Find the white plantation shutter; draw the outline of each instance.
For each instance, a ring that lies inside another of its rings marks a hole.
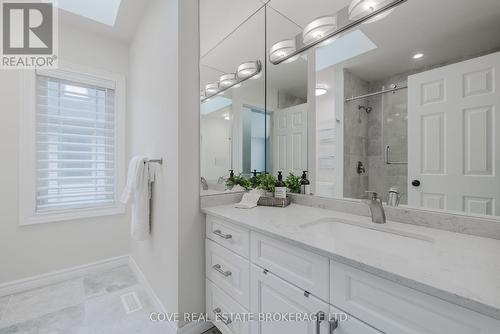
[[[53,211],[110,206],[115,204],[116,180],[115,157],[116,153],[115,140],[115,117],[114,113],[115,97],[115,90],[105,86],[100,87],[89,81],[83,80],[79,82],[37,74],[36,79],[36,205],[35,212],[40,213]]]

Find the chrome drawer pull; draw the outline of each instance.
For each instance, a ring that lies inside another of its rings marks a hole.
[[[228,318],[224,318],[221,313],[222,313],[222,310],[219,308],[217,308],[212,311],[218,316],[218,319],[226,325],[228,325],[232,323],[232,320]]]
[[[214,264],[212,268],[216,271],[223,275],[223,276],[227,277],[232,275],[231,271],[226,271],[222,270],[222,268],[220,264],[216,264],[215,266]]]
[[[316,314],[316,334],[320,334],[321,330],[321,322],[325,320],[326,316],[325,312],[321,311]]]
[[[232,235],[230,234],[224,234],[219,230],[214,230],[213,233],[214,234],[224,239],[231,239],[232,237]]]
[[[336,319],[332,320],[330,320],[329,323],[329,328],[330,334],[331,334],[337,329],[339,324],[338,325],[338,320]]]

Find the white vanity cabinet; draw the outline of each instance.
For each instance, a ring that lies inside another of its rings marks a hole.
[[[215,313],[249,313],[257,320],[262,317],[261,321],[242,322],[223,317],[213,323],[225,334],[432,334],[500,334],[500,321],[341,263],[290,242],[257,232],[233,223],[207,215],[206,266],[207,288],[207,312],[215,321]],[[298,321],[272,321],[272,314],[284,314],[288,317],[302,315]],[[315,321],[319,314],[321,322]]]

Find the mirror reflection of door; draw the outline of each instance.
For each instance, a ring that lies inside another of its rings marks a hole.
[[[266,166],[270,161],[265,157],[269,155],[269,142],[266,138],[266,126],[268,127],[270,123],[270,115],[263,110],[256,107],[244,106],[241,113],[242,149],[242,172],[246,175],[250,175],[252,171],[262,172],[268,170],[269,166]]]
[[[409,135],[409,149],[412,153],[409,162],[409,205],[434,209],[444,209],[484,215],[494,215],[500,213],[500,169],[498,162],[498,149],[500,145],[500,136],[495,135],[500,129],[500,119],[493,114],[500,108],[500,93],[495,87],[500,69],[500,52],[477,58],[417,74],[409,77],[409,121],[411,125]]]

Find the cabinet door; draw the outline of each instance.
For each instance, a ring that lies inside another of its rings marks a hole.
[[[252,264],[251,275],[251,312],[257,316],[274,316],[278,314],[287,316],[296,315],[302,316],[304,321],[297,320],[293,321],[288,321],[284,317],[280,321],[256,319],[251,324],[252,334],[327,334],[329,329],[328,322],[329,305],[311,295],[306,296],[302,290],[288,283],[269,272],[265,273],[264,270]],[[325,316],[325,320],[319,323],[319,328],[317,328],[317,323],[314,318],[321,313]]]

